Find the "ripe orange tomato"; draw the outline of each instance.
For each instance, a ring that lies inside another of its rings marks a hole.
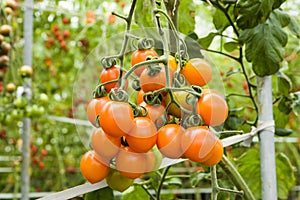
[[[151,119],[153,123],[154,122],[155,123],[157,119],[158,119],[163,115],[165,111],[165,107],[161,105],[157,104],[158,105],[152,105],[146,104],[144,101],[139,105],[145,107],[147,109],[148,113],[147,117]]]
[[[118,153],[119,149],[121,146],[121,138],[113,137],[107,134],[100,128],[98,128],[92,133],[91,140],[91,144],[94,150],[97,154],[97,155],[103,159],[100,160],[110,160]]]
[[[141,104],[144,100],[143,99],[145,93],[142,89],[138,91],[136,99],[137,100],[137,104]]]
[[[185,131],[183,127],[177,124],[167,124],[159,129],[157,135],[157,143],[156,143],[159,150],[164,156],[175,159],[176,158],[180,158],[183,154],[183,152],[181,148],[181,138],[183,134],[184,136]]]
[[[195,127],[191,127],[187,129],[185,133],[181,138],[181,147],[184,152],[184,156],[189,159],[193,161],[197,162],[210,166],[217,164],[221,159],[223,154],[223,147],[221,141],[216,136],[211,133],[207,127],[203,126],[197,126]]]
[[[143,50],[141,49],[137,49],[132,55],[131,65],[133,66],[138,63],[146,61],[147,57],[154,57],[158,56],[157,52],[156,51],[152,49],[147,49]],[[141,66],[134,71],[137,76],[140,76],[143,71],[146,67],[145,66]]]
[[[212,78],[212,70],[210,64],[204,60],[199,58],[192,58],[194,59],[190,59],[183,67],[180,72],[182,74],[183,74],[189,84],[193,85],[202,86],[206,85]]]
[[[119,78],[120,72],[120,67],[117,65],[115,65],[107,69],[103,69],[100,75],[100,81],[101,83],[105,83],[109,81],[117,80]],[[114,83],[105,84],[104,87],[105,88],[107,92],[110,92],[112,88],[114,88],[118,86],[118,82],[112,82]],[[125,83],[128,84],[128,82]]]
[[[146,168],[146,158],[144,154],[142,153],[137,153],[133,151],[130,147],[122,147],[116,157],[116,169],[125,177],[132,179],[138,178],[139,177],[145,172]]]
[[[157,132],[156,128],[154,124],[149,118],[145,117],[137,117],[133,119],[134,125],[134,126],[126,136],[126,140],[130,148],[136,152],[140,153],[144,153],[149,151],[156,143],[157,137]]]
[[[211,126],[217,126],[223,123],[226,119],[228,115],[228,107],[226,102],[222,96],[212,90],[206,89],[202,91],[202,95],[199,99],[196,106],[197,113],[202,117],[204,124]]]
[[[87,108],[87,116],[89,121],[96,127],[96,117],[101,114],[102,109],[106,103],[110,101],[109,97],[107,96],[103,97],[97,98],[91,100],[88,105]]]
[[[145,93],[150,91],[154,91],[165,87],[167,78],[166,80],[165,68],[162,64],[161,66],[161,70],[156,75],[152,76],[148,75],[149,70],[147,68],[141,73],[140,78],[140,84],[141,88]],[[172,79],[172,78],[170,75],[170,84]]]
[[[111,101],[107,103],[106,103],[104,107],[103,108],[102,113],[100,117],[100,125],[104,132],[114,137],[120,137],[124,136],[131,130],[134,125],[133,118],[134,120],[134,115],[130,105],[129,104],[124,102]]]
[[[89,151],[85,153],[81,159],[80,164],[80,169],[83,176],[92,184],[98,182],[102,180],[108,175],[109,171],[110,168],[106,165],[102,163],[96,158],[95,153],[94,151]]]

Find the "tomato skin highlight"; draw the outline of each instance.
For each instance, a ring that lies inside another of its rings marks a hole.
[[[96,158],[95,153],[94,151],[89,151],[85,153],[81,159],[80,164],[80,169],[83,176],[92,184],[98,182],[102,180],[108,175],[109,171],[109,167],[106,165],[102,163]]]
[[[111,160],[118,152],[121,146],[121,138],[119,138],[113,137],[107,134],[100,128],[97,128],[92,134],[91,140],[91,144],[95,152],[98,156],[102,158],[101,160]]]
[[[197,113],[201,116],[205,125],[213,126],[217,126],[222,124],[226,119],[228,115],[228,108],[227,104],[225,100],[222,96],[212,90],[206,89],[202,91],[202,95],[199,99],[196,106]]]
[[[157,137],[157,132],[156,128],[154,124],[149,118],[145,117],[137,117],[132,121],[134,121],[134,125],[130,132],[126,135],[126,140],[132,150],[139,153],[145,153],[149,151],[156,143]]]
[[[195,126],[197,127],[192,127],[188,128],[183,136],[182,135],[181,142],[181,147],[184,152],[184,156],[192,161],[201,163],[205,165],[210,166],[217,164],[221,159],[223,154],[223,147],[221,141],[216,136],[211,133],[207,127],[203,126]]]
[[[163,155],[169,158],[174,158],[172,159],[180,158],[183,154],[183,152],[181,148],[181,138],[185,131],[183,127],[177,124],[167,124],[159,129],[157,133],[158,137],[157,139],[157,143],[156,143],[159,150]]]
[[[212,78],[212,71],[211,67],[209,63],[203,59],[199,58],[192,58],[194,59],[190,59],[182,68],[180,72],[180,73],[184,75],[188,83],[192,85],[203,86],[208,84],[208,83]]]
[[[158,55],[155,50],[151,49],[142,50],[138,49],[140,50],[136,50],[132,55],[131,65],[132,67],[136,64],[146,61],[147,57],[157,57]],[[146,67],[147,66],[140,66],[133,72],[138,76],[140,76],[142,72],[143,72]]]
[[[124,136],[131,130],[134,125],[133,121],[134,117],[134,115],[130,105],[129,104],[124,102],[111,101],[107,103],[106,103],[104,107],[103,106],[102,114],[100,117],[100,125],[104,132],[112,136],[113,137],[120,137]]]
[[[109,97],[105,96],[105,97],[96,98],[91,100],[88,104],[86,109],[88,119],[96,128],[96,117],[101,114],[103,108],[106,103],[110,101]]]
[[[123,176],[128,178],[133,179],[140,177],[146,170],[146,160],[147,162],[145,155],[142,153],[137,153],[133,151],[130,147],[122,147],[116,157],[116,168]]]

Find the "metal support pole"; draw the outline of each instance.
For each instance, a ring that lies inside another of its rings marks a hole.
[[[259,136],[260,140],[260,157],[262,189],[262,200],[277,200],[277,194],[276,171],[275,153],[274,132],[274,126],[272,129],[268,129],[261,131]],[[259,123],[263,123],[269,121],[273,121],[272,86],[272,79],[270,75],[265,77],[257,77],[258,91],[259,118]]]
[[[30,118],[23,118],[22,135],[22,159],[21,184],[22,182],[21,189],[21,200],[29,200],[30,178],[29,172],[30,164],[30,132],[31,122]],[[33,0],[25,0],[24,27],[24,44],[23,61],[24,65],[32,66],[32,45],[33,37],[32,39],[33,31],[33,9],[32,11],[33,4]],[[29,100],[31,97],[31,79],[25,79],[23,85],[25,95]]]

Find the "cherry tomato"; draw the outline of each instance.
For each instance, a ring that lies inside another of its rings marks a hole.
[[[204,164],[208,166],[211,166],[216,164],[221,160],[223,153],[223,147],[221,141],[215,135],[211,133],[207,127],[203,126],[197,126],[195,127],[191,127],[187,129],[185,133],[181,138],[181,146],[185,157],[190,159],[190,160]]]
[[[154,122],[155,123],[157,119],[158,119],[163,115],[165,111],[165,107],[161,105],[157,104],[158,105],[152,105],[146,104],[144,101],[139,105],[145,107],[147,109],[148,113],[147,117],[151,119],[153,123]]]
[[[91,144],[94,150],[100,158],[101,157],[103,161],[108,160],[110,160],[118,153],[119,149],[121,146],[121,138],[119,138],[113,137],[107,134],[100,128],[98,128],[92,133],[91,140]]]
[[[158,55],[155,50],[151,49],[147,49],[145,50],[136,50],[132,55],[131,65],[133,66],[138,63],[146,61],[147,57],[154,57],[158,56]],[[138,68],[134,71],[137,76],[140,76],[143,71],[146,67],[144,66],[142,66]]]
[[[160,72],[159,72],[153,76],[148,75],[149,70],[147,68],[141,73],[140,78],[140,85],[142,90],[146,93],[146,92],[158,90],[165,87],[166,85],[166,79],[165,68],[162,64],[161,67],[162,65]],[[172,77],[171,75],[170,78],[170,82],[171,84]]]
[[[144,100],[143,101],[143,97],[145,93],[142,89],[138,91],[136,99],[137,100],[137,104],[141,104]]]
[[[96,127],[96,117],[101,114],[103,108],[106,103],[110,101],[109,97],[107,96],[103,97],[97,98],[91,100],[87,106],[87,116],[89,121]]]
[[[142,153],[137,153],[133,151],[130,147],[122,147],[116,157],[116,169],[124,176],[131,179],[134,179],[139,177],[145,172],[146,168],[146,158],[144,154]]]
[[[156,128],[154,124],[149,118],[145,117],[137,117],[133,119],[134,125],[130,131],[126,136],[126,140],[132,150],[139,153],[143,153],[147,152],[156,144],[157,136],[157,132]]]
[[[89,151],[85,153],[81,159],[80,164],[80,169],[83,176],[92,184],[98,182],[102,180],[108,175],[109,171],[109,167],[106,165],[102,163],[96,158],[95,153],[94,151]]]
[[[209,64],[209,63],[202,59],[198,58],[194,58],[192,59],[191,59],[185,64],[181,70],[181,74],[183,74],[189,84],[193,85],[202,86],[206,85],[212,78],[212,70],[210,65]]]
[[[33,70],[31,66],[23,65],[25,66],[23,66],[19,69],[19,73],[20,73],[22,77],[31,77],[33,73]]]
[[[134,125],[133,118],[134,120],[134,115],[130,105],[128,103],[122,102],[112,101],[108,101],[103,108],[102,112],[100,116],[100,125],[105,133],[106,133],[114,137],[121,137],[126,135],[131,130]]]
[[[132,185],[133,185],[134,180],[132,179],[127,178],[123,176],[120,172],[114,169],[110,169],[110,171],[107,177],[106,176],[106,181],[109,187],[114,190],[121,192],[125,191],[127,189]]]
[[[200,114],[203,120],[204,124],[211,126],[217,126],[223,123],[226,119],[228,115],[228,107],[226,102],[222,96],[212,90],[206,89],[202,91],[202,95],[199,99],[197,103],[197,113]]]
[[[103,69],[100,75],[100,81],[101,83],[105,83],[110,81],[117,80],[119,78],[120,72],[120,67],[117,65],[115,65],[107,69]],[[112,82],[114,83],[105,84],[104,87],[108,93],[109,92],[110,92],[112,88],[114,88],[118,86],[118,82]],[[127,87],[128,83],[126,80],[126,83],[125,88]]]
[[[183,152],[181,148],[181,138],[185,131],[183,127],[177,124],[167,124],[159,129],[157,135],[158,135],[157,140],[157,146],[161,153],[167,157],[172,158],[180,158],[183,154]]]

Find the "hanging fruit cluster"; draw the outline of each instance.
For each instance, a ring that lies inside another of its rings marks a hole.
[[[172,159],[185,158],[209,166],[215,165],[221,160],[223,153],[223,145],[219,138],[210,131],[209,126],[219,126],[227,119],[228,109],[225,99],[218,92],[208,88],[208,84],[211,80],[213,75],[210,63],[202,58],[189,58],[186,45],[178,36],[178,44],[177,53],[173,54],[167,50],[169,45],[164,39],[162,30],[158,25],[164,48],[161,56],[156,52],[154,39],[148,38],[142,38],[130,34],[126,35],[124,44],[130,43],[130,39],[137,42],[137,48],[131,55],[131,67],[124,67],[124,57],[129,55],[121,51],[120,55],[104,57],[101,61],[102,69],[99,79],[99,83],[93,93],[93,98],[87,106],[87,116],[92,125],[96,128],[91,136],[91,150],[84,154],[81,160],[80,167],[82,174],[89,182],[94,183],[106,179],[108,185],[114,189],[123,190],[130,186],[133,180],[140,177],[146,173],[159,169],[163,157]],[[120,189],[113,184],[113,177],[118,177],[127,180],[128,186]],[[136,90],[136,95],[131,94],[132,89]]]

